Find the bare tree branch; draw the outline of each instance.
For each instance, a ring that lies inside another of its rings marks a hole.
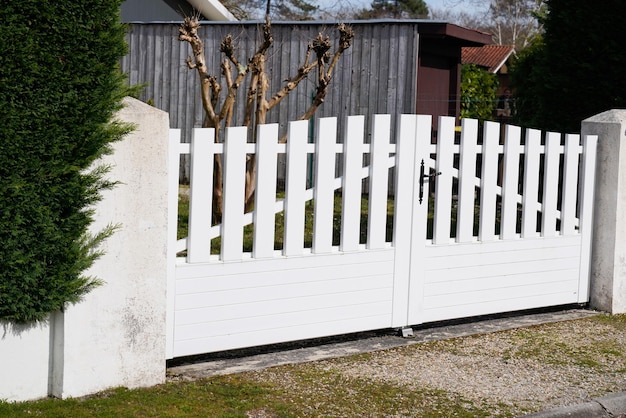
[[[191,45],[192,51],[194,55],[194,62],[190,57],[186,60],[188,67],[197,70],[201,81],[201,96],[205,113],[205,125],[215,127],[219,126],[219,118],[215,111],[214,105],[216,102],[212,97],[212,90],[216,93],[220,92],[214,88],[217,84],[215,78],[208,74],[204,52],[203,44],[197,33],[198,28],[200,25],[197,17],[187,17],[179,29],[179,40],[187,42]]]
[[[274,95],[268,102],[268,108],[271,109],[280,103],[292,91],[297,87],[302,80],[306,79],[311,70],[312,70],[318,65],[317,61],[310,63],[309,62],[312,49],[312,44],[307,49],[305,60],[302,66],[298,68],[297,74],[291,78],[287,80],[283,88]]]
[[[338,48],[334,55],[328,70],[328,75],[331,75],[339,59],[345,50],[349,49],[354,38],[354,32],[351,27],[341,23],[338,27],[340,34],[340,38]]]
[[[186,59],[187,67],[197,70],[200,77],[202,100],[205,116],[203,127],[212,127],[216,130],[215,134],[216,142],[221,142],[222,123],[226,127],[231,126],[238,89],[249,74],[250,78],[247,90],[243,126],[250,126],[252,141],[256,140],[257,126],[266,123],[267,113],[286,97],[317,67],[317,86],[312,105],[300,119],[309,119],[324,101],[337,63],[344,51],[348,49],[354,36],[351,28],[339,24],[340,39],[338,47],[334,54],[330,54],[331,44],[330,38],[320,33],[308,46],[304,62],[298,69],[296,74],[288,79],[281,89],[268,99],[270,85],[266,68],[267,54],[274,41],[271,30],[271,23],[268,16],[262,26],[262,39],[258,48],[245,66],[236,56],[236,49],[231,35],[226,36],[220,45],[220,52],[225,55],[221,65],[221,72],[227,92],[219,110],[219,98],[222,87],[217,77],[208,74],[202,41],[197,32],[200,26],[197,17],[185,18],[179,30],[179,40],[190,43],[194,57]],[[214,222],[221,221],[223,176],[221,158],[216,154],[214,169]],[[246,165],[245,206],[247,212],[252,209],[256,183],[256,155],[248,155]],[[316,60],[311,60],[314,53]]]
[[[317,55],[318,71],[318,85],[311,105],[304,114],[300,116],[299,120],[307,120],[312,117],[323,102],[328,91],[328,86],[332,79],[336,64],[341,56],[351,45],[354,35],[352,28],[343,24],[339,24],[340,40],[338,48],[333,57],[327,70],[325,66],[330,59],[329,51],[330,45],[329,37],[323,38],[320,33],[313,43],[313,49]]]

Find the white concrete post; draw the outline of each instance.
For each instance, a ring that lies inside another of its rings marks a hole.
[[[626,110],[610,110],[582,121],[581,135],[598,135],[598,147],[594,212],[594,222],[592,246],[590,297],[590,306],[610,313],[626,313]]]
[[[53,341],[50,395],[58,397],[78,397],[115,386],[136,387],[151,386],[165,381],[165,358],[168,202],[168,163],[169,117],[167,113],[134,99],[126,98],[117,119],[135,124],[135,130],[121,141],[113,145],[114,152],[99,162],[112,167],[106,178],[119,182],[114,188],[103,193],[103,200],[95,206],[95,221],[91,228],[94,233],[110,224],[119,225],[119,229],[103,243],[104,254],[87,273],[106,282],[87,295],[83,301],[70,307],[63,313],[54,313]]]

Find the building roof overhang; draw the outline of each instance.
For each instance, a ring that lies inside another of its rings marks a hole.
[[[191,16],[198,13],[200,20],[216,21],[221,22],[238,21],[227,8],[218,0],[163,0],[172,10],[182,17]],[[132,23],[143,23],[154,22],[152,21],[143,21],[139,20]]]

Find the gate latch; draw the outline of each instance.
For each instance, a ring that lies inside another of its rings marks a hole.
[[[425,172],[424,160],[422,159],[420,167],[420,181],[419,198],[419,202],[421,205],[423,201],[424,179],[426,178],[430,179],[442,174],[441,172],[434,173],[432,174],[426,175]]]

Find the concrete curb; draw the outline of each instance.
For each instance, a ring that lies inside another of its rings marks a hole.
[[[570,406],[560,407],[524,416],[526,418],[619,418],[626,418],[626,392],[621,392],[594,399],[592,401]]]

